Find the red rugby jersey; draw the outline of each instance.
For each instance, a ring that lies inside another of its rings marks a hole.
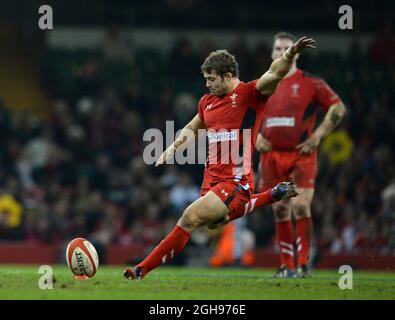
[[[262,119],[264,106],[268,98],[261,95],[255,87],[257,80],[246,83],[241,81],[233,91],[225,96],[219,97],[212,94],[207,94],[202,97],[199,102],[199,115],[207,127],[207,132],[208,148],[206,166],[206,172],[213,182],[227,180],[239,181],[245,183],[249,183],[253,188],[253,173],[252,156],[257,136]]]
[[[267,100],[261,129],[264,137],[270,141],[274,150],[294,150],[297,145],[307,139],[313,133],[318,106],[327,111],[331,105],[341,101],[339,97],[329,86],[323,79],[309,74],[297,68],[295,73],[291,76],[281,80],[273,95]]]

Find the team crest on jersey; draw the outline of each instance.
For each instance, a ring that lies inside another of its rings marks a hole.
[[[233,93],[230,97],[232,101],[232,107],[236,107],[236,102],[237,94]]]
[[[208,104],[205,109],[207,110],[211,110],[212,106],[212,104]]]
[[[300,85],[297,83],[295,83],[291,86],[292,90],[292,97],[299,97],[299,91]]]

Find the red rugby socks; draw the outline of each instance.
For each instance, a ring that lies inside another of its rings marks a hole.
[[[189,240],[190,236],[190,232],[180,226],[176,225],[172,231],[157,245],[154,249],[142,262],[137,265],[137,267],[141,268],[142,275],[143,277],[149,272],[153,269],[162,264],[170,260],[177,254],[182,251],[185,246]]]
[[[302,218],[296,221],[296,244],[298,259],[297,257],[298,266],[305,265],[307,264],[309,260],[310,250],[310,246],[312,238],[313,232],[313,225],[311,216],[306,218]]]
[[[286,221],[276,222],[276,240],[278,245],[280,258],[281,262],[281,266],[285,265],[292,269],[295,267],[294,257],[294,253],[293,240],[294,242],[292,223],[290,219]]]

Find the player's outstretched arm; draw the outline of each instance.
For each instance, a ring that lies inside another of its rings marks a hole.
[[[187,144],[194,140],[198,133],[198,129],[204,129],[205,125],[203,121],[198,114],[182,129],[182,130],[179,136],[162,154],[156,162],[155,166],[159,166],[165,163],[173,157],[179,147],[184,144],[187,143]]]
[[[296,55],[301,52],[307,48],[315,48],[315,40],[304,36],[297,41],[290,47],[284,53],[281,57],[274,60],[271,65],[268,71],[266,71],[256,83],[256,89],[263,95],[267,96],[272,94],[275,90],[279,82],[290,70],[294,61]]]
[[[322,139],[335,129],[340,123],[346,114],[346,108],[343,102],[339,102],[332,105],[328,110],[323,121],[317,128],[314,132],[307,140],[300,144],[295,147],[299,149],[301,154],[310,154],[317,147],[318,147]]]

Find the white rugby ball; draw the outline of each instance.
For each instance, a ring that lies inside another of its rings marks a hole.
[[[80,276],[84,275],[89,277],[93,277],[97,271],[99,265],[99,261],[97,253],[95,247],[87,240],[83,238],[74,238],[68,245],[66,251],[66,257],[67,263],[70,269],[75,275]]]

